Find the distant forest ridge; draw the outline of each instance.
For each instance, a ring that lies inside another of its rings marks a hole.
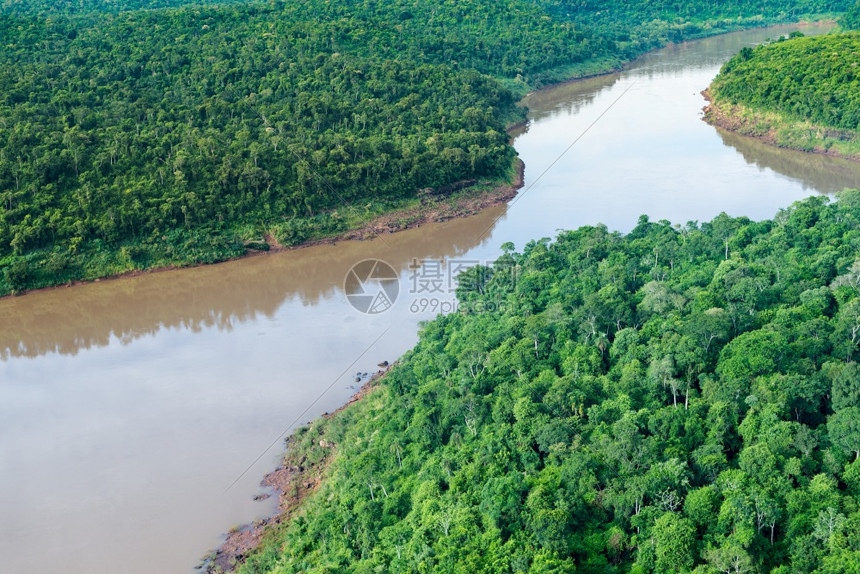
[[[50,15],[77,15],[99,13],[115,13],[133,10],[173,8],[191,5],[221,5],[238,3],[246,0],[112,0],[0,0],[0,12],[18,15],[43,16]]]
[[[670,16],[689,18],[706,18],[760,15],[798,16],[839,12],[846,10],[846,3],[837,1],[802,1],[794,2],[781,0],[763,1],[736,1],[721,3],[670,1],[656,3],[640,1],[627,2],[594,0],[542,0],[537,2],[558,15],[572,18],[601,17],[608,20],[614,15],[622,14],[636,18],[641,22],[649,19]],[[0,0],[0,11],[22,15],[109,13],[134,10],[172,8],[188,6],[266,3],[260,0]],[[358,11],[362,5],[356,5]],[[630,23],[618,22],[623,25]]]

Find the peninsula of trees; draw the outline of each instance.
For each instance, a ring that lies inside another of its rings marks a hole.
[[[216,261],[240,255],[249,247],[266,249],[269,239],[288,246],[362,225],[374,216],[466,181],[488,186],[511,180],[513,154],[504,128],[525,116],[515,103],[522,94],[546,83],[607,70],[663,43],[739,28],[848,9],[848,0],[685,2],[526,0],[437,2],[432,0],[207,2],[184,6],[182,0],[67,0],[62,2],[1,0],[0,13],[0,294],[153,267]]]
[[[849,29],[858,27],[859,4],[841,19],[843,32],[808,38],[796,33],[772,43],[754,48],[745,48],[725,65],[709,89],[710,104],[706,111],[706,119],[712,123],[739,133],[758,137],[781,147],[833,154],[860,160],[860,36],[860,32]]]
[[[424,327],[418,345],[393,367],[374,392],[335,415],[299,430],[291,443],[291,458],[309,467],[327,460],[324,483],[291,518],[267,532],[263,546],[238,569],[247,574],[307,572],[563,573],[846,574],[860,569],[860,248],[860,191],[846,191],[834,202],[815,196],[778,213],[773,220],[758,222],[722,215],[707,223],[680,226],[642,218],[630,234],[609,233],[605,227],[585,227],[526,245],[520,254],[510,244],[493,267],[471,270],[460,285],[461,312],[438,318]]]

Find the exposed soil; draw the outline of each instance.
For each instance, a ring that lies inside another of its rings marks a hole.
[[[273,517],[255,522],[230,531],[221,546],[203,559],[200,568],[208,574],[218,574],[230,572],[248,556],[250,552],[260,544],[266,531],[274,526],[288,521],[300,507],[303,501],[319,487],[336,450],[336,445],[323,439],[319,441],[319,446],[330,451],[321,461],[316,463],[309,461],[300,453],[296,452],[290,448],[291,437],[286,439],[286,451],[281,465],[262,479],[261,486],[274,490],[278,497],[279,502],[277,514]],[[350,399],[347,403],[332,413],[324,413],[323,418],[330,418],[364,397],[375,388],[383,375],[388,371],[387,360],[384,368],[376,372]],[[256,496],[255,501],[269,498],[267,494]]]
[[[212,264],[233,260],[320,245],[333,244],[349,240],[366,240],[379,236],[416,227],[426,223],[442,222],[455,218],[473,215],[486,208],[507,202],[514,198],[524,183],[524,163],[517,158],[515,180],[509,184],[499,186],[487,191],[471,195],[467,194],[452,199],[448,194],[470,187],[478,182],[473,180],[451,184],[448,188],[431,193],[426,193],[422,196],[420,205],[411,208],[392,211],[368,221],[364,227],[346,232],[339,235],[305,242],[299,245],[290,247],[281,245],[272,234],[266,234],[263,238],[270,248],[266,250],[249,249],[240,257],[221,261]],[[144,275],[183,268],[193,268],[204,264],[191,264],[178,266],[173,265],[132,271],[87,281],[76,280],[64,284],[29,290],[21,293],[0,296],[0,298],[18,296],[32,292],[64,288],[85,284]]]
[[[412,208],[394,211],[372,219],[364,227],[346,232],[338,236],[306,242],[297,247],[287,248],[269,243],[272,247],[271,251],[304,248],[312,245],[331,244],[346,240],[365,240],[380,235],[398,232],[425,224],[443,222],[451,219],[473,215],[489,207],[510,201],[524,184],[524,163],[517,158],[516,163],[516,176],[513,182],[476,195],[467,195],[453,200],[445,194],[471,186],[454,184],[451,189],[438,194],[424,194],[421,200],[421,204]]]
[[[772,126],[765,132],[759,133],[751,122],[742,117],[740,106],[726,105],[719,105],[715,103],[709,89],[705,89],[702,93],[708,103],[703,109],[704,115],[703,120],[711,125],[748,137],[756,139],[770,145],[780,148],[832,156],[855,161],[860,161],[860,157],[851,155],[842,154],[832,149],[817,147],[811,150],[801,149],[780,144],[777,137],[777,129]],[[824,130],[827,136],[836,139],[845,139],[845,134],[837,130]]]

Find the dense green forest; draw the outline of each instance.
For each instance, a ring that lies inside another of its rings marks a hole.
[[[855,30],[860,29],[860,2],[857,3],[839,18],[839,23],[842,28],[846,30]]]
[[[125,11],[158,9],[180,7],[190,5],[222,5],[241,2],[245,0],[0,0],[0,13],[34,16],[59,16],[113,14]]]
[[[811,15],[844,11],[851,4],[840,2],[786,2],[782,0],[739,0],[728,2],[716,2],[665,0],[659,2],[588,0],[545,0],[554,14],[599,26],[603,29],[614,29],[621,35],[628,33],[631,28],[654,31],[671,23],[672,29],[668,31],[668,36],[673,42],[695,33],[708,32],[714,25],[723,26],[730,21],[743,22],[747,25],[767,22],[774,18],[781,21],[791,21]]]
[[[837,34],[808,38],[798,35],[754,48],[746,48],[725,64],[709,90],[717,114],[708,114],[724,126],[752,135],[764,136],[778,145],[813,151],[828,151],[854,157],[860,156],[860,142],[857,137],[860,123],[860,32],[846,31]],[[856,7],[841,20],[843,28],[850,28],[858,13]]]
[[[711,89],[714,97],[782,113],[799,120],[809,120],[821,126],[856,131],[860,128],[860,56],[860,33],[852,32],[808,38],[799,37],[743,50],[723,66]]]
[[[292,520],[269,531],[264,545],[239,570],[244,573],[331,572],[736,573],[794,573],[843,574],[860,572],[860,226],[860,191],[846,191],[834,202],[815,196],[779,212],[773,220],[757,222],[722,215],[707,223],[679,225],[642,219],[629,235],[608,232],[604,226],[586,227],[527,244],[520,254],[509,243],[494,266],[470,271],[460,286],[461,311],[424,325],[418,345],[396,364],[373,393],[332,417],[298,430],[290,445],[309,466],[331,456],[325,481]]]
[[[491,183],[511,180],[513,155],[504,128],[525,115],[514,103],[527,90],[571,76],[604,71],[664,42],[758,24],[847,9],[849,2],[824,0],[706,3],[593,2],[580,4],[558,0],[467,0],[441,3],[429,0],[228,2],[182,6],[179,0],[76,1],[23,3],[5,0],[0,11],[0,279],[0,294],[147,267],[215,261],[244,253],[247,243],[270,235],[286,246],[358,225],[375,214],[414,199],[421,190],[437,190],[466,179]]]

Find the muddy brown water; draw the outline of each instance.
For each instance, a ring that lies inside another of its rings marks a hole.
[[[491,208],[474,217],[430,225],[368,241],[316,247],[194,269],[164,272],[0,299],[0,571],[11,573],[188,573],[228,528],[272,513],[274,501],[252,502],[262,475],[276,465],[282,433],[344,403],[358,385],[355,374],[374,371],[378,362],[394,359],[416,343],[419,322],[456,305],[448,283],[450,271],[476,261],[491,261],[508,240],[520,248],[530,239],[554,236],[557,229],[604,222],[609,228],[627,232],[642,214],[679,223],[707,220],[721,212],[761,219],[806,196],[860,186],[860,164],[770,148],[755,141],[722,132],[700,121],[704,89],[727,58],[742,48],[797,28],[787,27],[734,34],[669,47],[644,57],[622,73],[559,86],[529,96],[531,121],[514,143],[526,166],[526,187],[509,205]],[[370,257],[386,260],[400,277],[398,298],[389,310],[371,316],[354,310],[344,294],[344,277],[353,264]],[[823,32],[827,27],[806,27],[805,33]]]

